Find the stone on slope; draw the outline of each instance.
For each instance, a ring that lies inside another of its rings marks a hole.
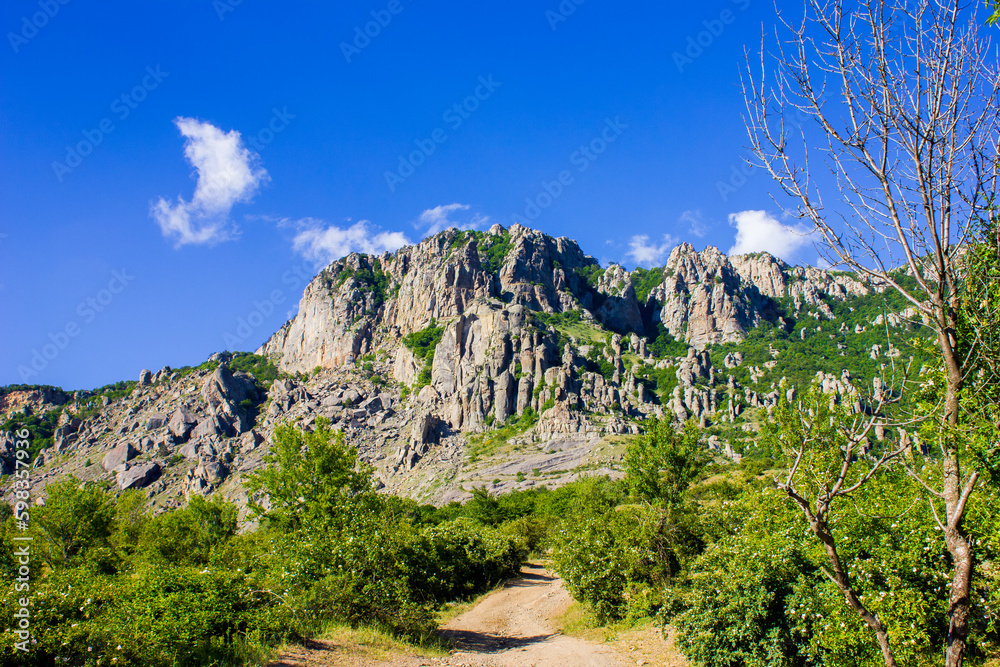
[[[119,488],[122,490],[144,488],[159,478],[161,470],[159,464],[155,462],[148,462],[134,465],[117,474]]]
[[[106,471],[110,472],[138,456],[140,452],[136,449],[128,442],[122,442],[116,446],[102,458],[102,466]]]
[[[182,405],[175,410],[168,423],[168,430],[173,435],[181,442],[185,442],[197,423],[197,418],[189,411],[187,407]]]

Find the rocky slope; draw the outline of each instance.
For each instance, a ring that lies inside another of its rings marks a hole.
[[[143,488],[156,506],[174,506],[193,494],[221,493],[244,502],[241,475],[260,466],[276,424],[291,420],[309,428],[320,416],[342,429],[388,490],[437,503],[464,497],[472,486],[483,484],[497,490],[563,483],[581,474],[618,474],[624,447],[646,417],[695,420],[706,430],[706,445],[736,459],[751,446],[756,411],[767,410],[813,381],[837,400],[857,400],[859,389],[898,348],[877,331],[891,328],[902,335],[916,327],[871,286],[847,274],[790,266],[766,254],[728,257],[712,246],[700,252],[686,243],[674,249],[664,267],[630,272],[614,264],[604,269],[572,241],[515,225],[508,230],[496,225],[487,232],[446,231],[390,255],[351,255],[328,266],[305,288],[297,314],[256,351],[281,372],[276,380],[229,369],[250,358],[219,355],[196,369],[144,371],[123,390],[70,394],[43,388],[0,393],[0,411],[14,424],[40,416],[55,419],[52,440],[34,461],[38,484],[67,473],[125,488]],[[0,439],[0,461],[9,473],[14,438]]]

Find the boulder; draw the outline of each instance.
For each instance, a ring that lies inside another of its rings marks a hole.
[[[168,430],[181,442],[185,442],[197,423],[197,418],[188,410],[186,406],[182,406],[177,408],[171,416],[168,423]]]
[[[382,411],[384,408],[382,400],[380,396],[374,396],[360,403],[359,408],[368,413],[374,413]]]
[[[191,434],[192,438],[207,438],[217,435],[223,435],[227,434],[229,430],[229,426],[224,419],[217,415],[212,414],[203,420],[201,420],[193,430]]]
[[[140,370],[139,378],[138,382],[139,386],[148,386],[152,384],[152,380],[153,376],[151,371],[147,369]]]
[[[136,449],[128,442],[122,442],[116,446],[102,458],[102,466],[106,471],[110,472],[138,456],[140,452]]]
[[[196,477],[203,479],[209,483],[216,484],[225,478],[228,471],[222,463],[211,461],[209,462],[203,462],[196,468],[194,473]]]
[[[118,473],[118,485],[121,490],[144,488],[158,479],[161,471],[159,464],[152,462],[138,464],[128,468],[123,471]]]
[[[166,413],[154,413],[148,418],[146,426],[147,430],[156,430],[165,426],[170,418]]]
[[[241,406],[242,401],[257,397],[252,378],[244,374],[233,375],[224,362],[216,370],[205,382],[201,391],[202,396],[208,405],[209,414],[228,417],[227,421],[237,426],[237,430],[241,432],[250,426],[245,420],[244,410]]]
[[[430,413],[426,413],[415,421],[412,428],[410,441],[415,445],[426,445],[438,442],[438,428],[439,421],[437,417]]]

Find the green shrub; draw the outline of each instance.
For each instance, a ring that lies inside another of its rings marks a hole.
[[[527,554],[519,542],[503,532],[486,526],[470,518],[463,517],[427,528],[423,533],[422,555],[426,560],[420,563],[420,569],[414,573],[417,588],[430,594],[438,601],[460,598],[468,598],[518,574],[522,560]],[[427,573],[423,578],[419,572]]]

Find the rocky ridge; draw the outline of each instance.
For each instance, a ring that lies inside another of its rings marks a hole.
[[[448,230],[392,254],[347,256],[322,270],[304,290],[297,314],[256,351],[285,374],[264,387],[254,376],[229,370],[229,355],[217,355],[197,370],[142,372],[128,394],[113,401],[79,394],[10,392],[0,395],[4,414],[61,410],[53,441],[34,461],[42,482],[65,473],[113,484],[120,489],[143,488],[158,506],[174,506],[193,494],[222,493],[245,503],[240,476],[260,466],[276,424],[291,420],[309,429],[319,417],[329,419],[373,466],[386,489],[436,503],[463,497],[473,485],[485,484],[497,490],[563,483],[584,473],[619,474],[623,449],[643,418],[658,417],[752,430],[746,413],[772,409],[781,399],[792,400],[800,388],[771,371],[780,362],[777,349],[760,365],[747,363],[736,348],[713,360],[711,347],[737,345],[759,326],[790,330],[795,320],[816,319],[801,336],[836,337],[823,328],[837,303],[879,292],[851,275],[789,265],[767,254],[728,257],[712,246],[700,252],[685,243],[674,249],[652,288],[640,299],[634,282],[640,275],[613,264],[604,270],[572,241],[515,225],[508,230],[496,225],[484,234]],[[819,371],[814,381],[835,400],[857,400],[850,371],[835,376]],[[732,458],[740,457],[731,444],[713,433],[705,444]],[[0,460],[9,466],[13,442],[0,440]],[[412,343],[415,335],[431,336],[433,349],[422,350]],[[870,350],[873,361],[892,353],[889,346]],[[663,343],[679,354],[662,354]]]

